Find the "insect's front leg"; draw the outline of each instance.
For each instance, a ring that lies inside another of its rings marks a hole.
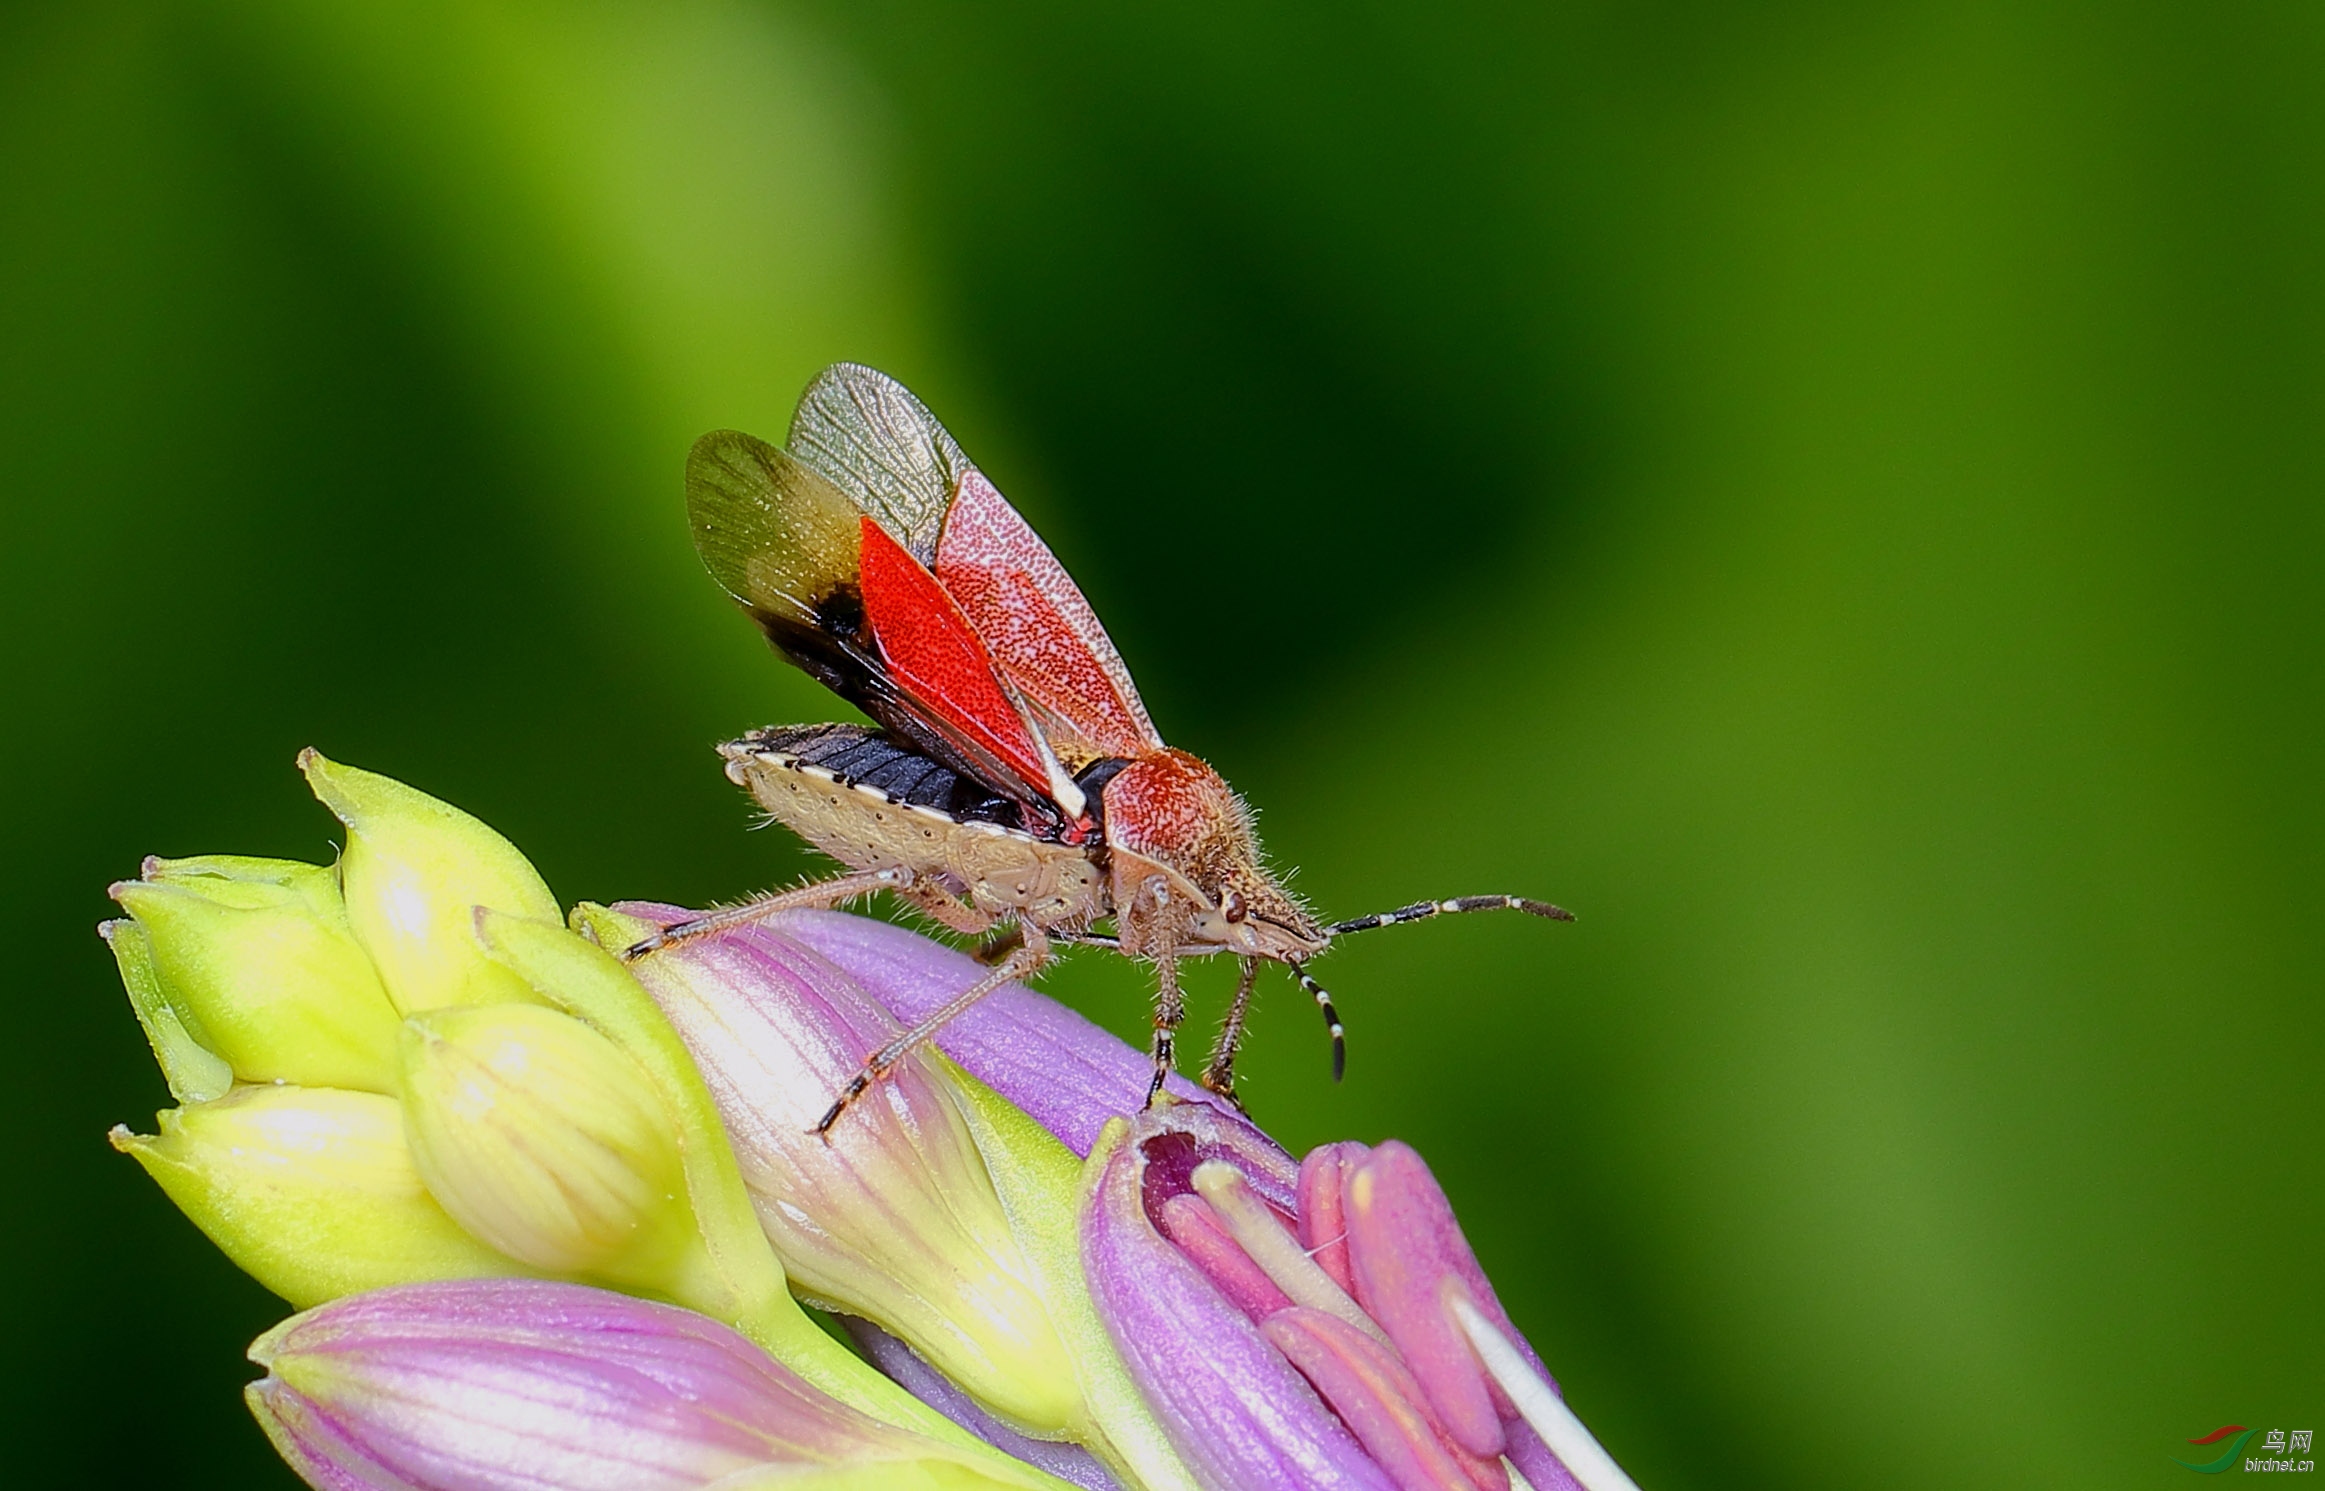
[[[1235,1094],[1233,1068],[1245,1027],[1246,1018],[1255,986],[1259,963],[1256,958],[1244,957],[1239,960],[1238,982],[1230,1008],[1201,1079],[1202,1085],[1208,1090],[1232,1103],[1240,1110],[1242,1106]]]
[[[874,870],[854,871],[784,891],[774,892],[735,906],[717,908],[689,920],[676,923],[644,937],[619,953],[625,963],[677,944],[736,927],[754,924],[782,911],[808,907],[828,909],[882,890],[910,891],[916,879],[913,871],[901,865]]]
[[[910,1052],[936,1035],[944,1026],[1003,984],[1030,977],[1044,967],[1052,956],[1046,935],[1032,922],[1020,922],[1023,944],[959,995],[867,1057],[861,1070],[851,1078],[812,1131],[825,1136],[847,1109]]]
[[[1003,925],[1003,919],[949,892],[934,878],[925,878],[899,892],[901,899],[950,931],[967,936],[982,936]]]

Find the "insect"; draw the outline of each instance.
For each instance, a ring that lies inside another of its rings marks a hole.
[[[1320,1007],[1332,1042],[1335,1081],[1345,1069],[1344,1031],[1330,996],[1305,969],[1338,935],[1445,914],[1505,908],[1566,921],[1572,916],[1549,903],[1500,894],[1423,902],[1352,920],[1321,924],[1265,867],[1247,807],[1209,764],[1163,743],[1103,625],[1058,560],[922,404],[893,378],[844,362],[821,372],[801,398],[783,449],[733,430],[702,436],[690,454],[686,483],[695,544],[711,573],[786,657],[878,723],[772,726],[721,746],[727,773],[770,815],[846,868],[838,875],[679,923],[627,950],[626,957],[798,906],[828,907],[885,890],[957,933],[986,936],[989,971],[922,1022],[871,1054],[816,1126],[820,1133],[901,1057],[993,989],[1041,971],[1059,944],[1097,944],[1152,963],[1157,977],[1149,1104],[1174,1066],[1174,1038],[1184,1012],[1179,960],[1227,952],[1241,960],[1233,1002],[1201,1080],[1233,1102],[1233,1069],[1260,964],[1282,963]]]

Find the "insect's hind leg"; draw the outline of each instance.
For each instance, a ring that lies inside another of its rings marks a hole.
[[[1153,1071],[1144,1106],[1150,1108],[1154,1105],[1175,1065],[1175,1034],[1185,1014],[1184,995],[1178,977],[1178,961],[1175,947],[1165,945],[1152,954],[1157,976],[1157,984],[1152,1042]]]
[[[977,961],[988,966],[996,966],[1024,944],[1025,938],[1021,925],[1012,923],[989,937],[974,949],[972,955]]]
[[[874,870],[854,871],[787,890],[767,894],[734,906],[716,908],[690,920],[676,923],[644,937],[619,953],[622,960],[628,962],[697,937],[756,923],[782,911],[801,908],[829,909],[882,890],[907,891],[916,879],[910,869],[898,866]]]
[[[1331,924],[1324,929],[1328,935],[1335,936],[1446,915],[1491,910],[1510,909],[1549,919],[1570,922],[1576,920],[1573,914],[1551,903],[1510,895],[1479,895],[1413,903],[1395,910],[1351,919]]]
[[[812,1130],[818,1135],[827,1135],[849,1106],[909,1053],[936,1035],[942,1028],[1001,985],[1034,975],[1052,958],[1047,939],[1037,925],[1021,923],[1024,943],[966,990],[868,1056]]]

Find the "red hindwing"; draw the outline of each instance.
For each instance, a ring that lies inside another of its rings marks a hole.
[[[978,632],[944,587],[870,515],[861,516],[860,584],[865,614],[892,681],[920,710],[1004,764],[1039,796],[1053,795],[1051,765],[1015,701],[1010,698],[996,676],[995,664]]]

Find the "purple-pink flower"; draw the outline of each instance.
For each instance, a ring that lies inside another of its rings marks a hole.
[[[352,1296],[291,1318],[254,1344],[250,1354],[268,1373],[247,1389],[248,1404],[289,1464],[322,1491],[688,1491],[745,1484],[763,1472],[771,1484],[801,1484],[818,1471],[872,1471],[862,1485],[1000,1486],[936,1440],[870,1418],[817,1390],[729,1328],[692,1312],[574,1285],[532,1280],[475,1280],[395,1287]]]
[[[1537,1491],[1630,1484],[1558,1401],[1555,1384],[1505,1313],[1427,1165],[1404,1143],[1325,1145],[1297,1164],[1232,1108],[1176,1078],[1166,1102],[1142,1114],[1147,1058],[1072,1011],[1022,986],[1008,985],[943,1029],[936,1044],[964,1068],[1090,1158],[1078,1228],[1084,1276],[1110,1338],[1176,1447],[1203,1484],[1218,1491],[1345,1486],[1397,1491],[1500,1491],[1512,1484],[1504,1462]],[[977,977],[974,959],[904,929],[834,912],[792,911],[750,934],[811,947],[908,1025]],[[1507,1360],[1535,1381],[1528,1406],[1559,1418],[1560,1448],[1598,1473],[1578,1480],[1489,1368],[1478,1334],[1497,1336]]]
[[[1578,1485],[1495,1386],[1451,1307],[1464,1298],[1531,1359],[1483,1278],[1432,1176],[1409,1146],[1327,1146],[1301,1166],[1206,1110],[1176,1104],[1120,1124],[1100,1146],[1100,1169],[1082,1231],[1086,1274],[1114,1340],[1183,1449],[1217,1486],[1381,1486],[1403,1491],[1505,1491],[1504,1455],[1537,1491]]]

